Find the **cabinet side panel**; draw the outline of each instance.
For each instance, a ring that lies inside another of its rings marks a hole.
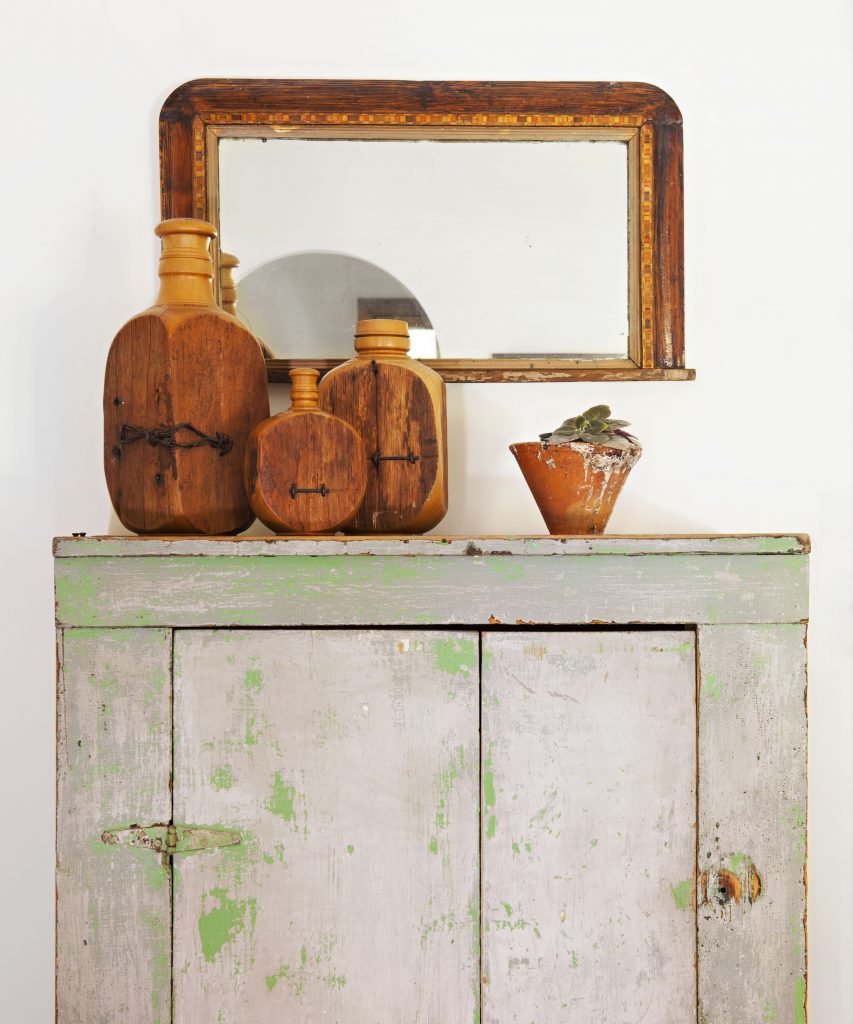
[[[686,1024],[696,1016],[695,919],[691,897],[695,867],[696,686],[694,634],[684,631],[488,634],[483,637],[483,1024],[561,1024],[568,1021]]]
[[[741,1024],[745,1021],[771,1021],[775,1024],[804,1024],[806,1017],[806,823],[807,803],[806,627],[800,623],[788,625],[702,627],[699,631],[700,698],[700,798],[699,867],[703,874],[698,897],[699,973],[699,1024]]]
[[[479,1012],[478,803],[478,637],[474,632],[330,631],[178,631],[175,650],[175,815],[181,820],[218,824],[243,832],[241,845],[175,859],[175,1024],[277,1024],[439,1022],[473,1024]]]
[[[168,1024],[170,1020],[171,930],[170,871],[153,852],[102,843],[103,830],[136,823],[143,825],[170,821],[171,713],[171,631],[156,629],[68,629],[59,635],[57,831],[57,1017],[59,1024]]]

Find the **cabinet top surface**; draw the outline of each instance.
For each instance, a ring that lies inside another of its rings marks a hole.
[[[808,535],[797,534],[720,535],[696,535],[519,536],[413,536],[211,537],[118,537],[114,536],[60,537],[54,539],[54,555],[58,558],[85,557],[230,556],[337,556],[392,555],[542,556],[616,554],[632,555],[653,554],[781,555],[806,554],[811,550]]]

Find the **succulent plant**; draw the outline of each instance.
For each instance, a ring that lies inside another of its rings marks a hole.
[[[568,418],[553,432],[538,435],[541,441],[555,444],[573,441],[583,441],[618,449],[629,449],[636,443],[636,438],[622,428],[631,425],[626,421],[611,418],[611,411],[608,405],[596,405],[577,416]]]

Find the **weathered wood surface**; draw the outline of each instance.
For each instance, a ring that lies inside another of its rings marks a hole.
[[[691,898],[695,861],[696,786],[695,635],[686,631],[491,634],[483,638],[483,1024],[558,1024],[573,1021],[625,1024],[646,1021],[685,1024],[696,1016],[695,917]]]
[[[166,1024],[170,1021],[170,879],[168,870],[151,851],[105,845],[100,837],[105,828],[170,821],[171,722],[170,724],[170,630],[65,630],[59,637],[57,867],[57,1019],[60,1024]]]
[[[397,532],[419,534],[436,526],[447,512],[448,494],[446,384],[435,372],[409,356],[408,324],[400,320],[360,320],[356,325],[356,356],[329,372],[319,385],[321,408],[351,424],[363,440],[370,463],[365,497],[347,530],[355,534]]]
[[[317,555],[339,554],[358,555],[499,555],[552,556],[618,554],[702,554],[723,555],[744,554],[783,555],[809,553],[810,545],[808,536],[791,534],[756,535],[663,536],[657,535],[555,537],[546,535],[466,537],[441,536],[371,537],[342,536],[322,537],[252,537],[218,538],[93,536],[89,537],[59,537],[54,540],[54,553],[57,558],[101,556],[146,557],[153,555],[248,556]]]
[[[479,1014],[478,763],[479,757],[478,646],[476,634],[399,631],[186,632],[177,634],[175,650],[175,815],[181,819],[241,828],[245,841],[238,847],[175,859],[175,1024],[264,1024],[334,1022],[472,1022]]]
[[[56,561],[57,620],[64,625],[200,626],[403,625],[433,624],[700,623],[798,621],[807,615],[807,556],[722,555],[688,554],[623,556],[604,554],[591,557],[459,556],[400,556],[296,555],[279,559],[260,556],[154,556],[142,559],[116,557],[62,558]]]
[[[805,628],[803,624],[752,626],[713,626],[700,628],[699,865],[720,882],[699,893],[698,924],[699,960],[699,1024],[740,1024],[763,1021],[779,1024],[804,1024],[806,1017],[806,830],[807,808],[806,749],[807,741]],[[758,877],[751,886],[742,884],[752,875]]]

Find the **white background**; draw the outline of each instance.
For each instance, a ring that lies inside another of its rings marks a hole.
[[[847,1024],[851,1019],[851,864],[851,400],[850,8],[847,0],[687,3],[682,0],[612,0],[608,3],[382,2],[149,2],[137,4],[19,2],[4,14],[0,67],[4,100],[3,305],[0,457],[4,530],[0,747],[2,897],[0,901],[0,1017],[22,1024],[52,1020],[54,692],[50,539],[56,534],[115,530],[101,471],[101,386],[106,350],[119,325],[154,299],[157,246],[151,230],[158,218],[157,115],[163,99],[181,81],[202,76],[638,80],[659,84],[677,100],[685,119],[687,350],[696,383],[453,385],[450,395],[451,507],[441,530],[450,533],[541,532],[541,521],[505,446],[540,433],[593,402],[610,401],[616,414],[632,421],[646,448],[611,523],[613,532],[805,531],[813,537],[810,721],[809,962],[810,1019],[817,1024]]]

